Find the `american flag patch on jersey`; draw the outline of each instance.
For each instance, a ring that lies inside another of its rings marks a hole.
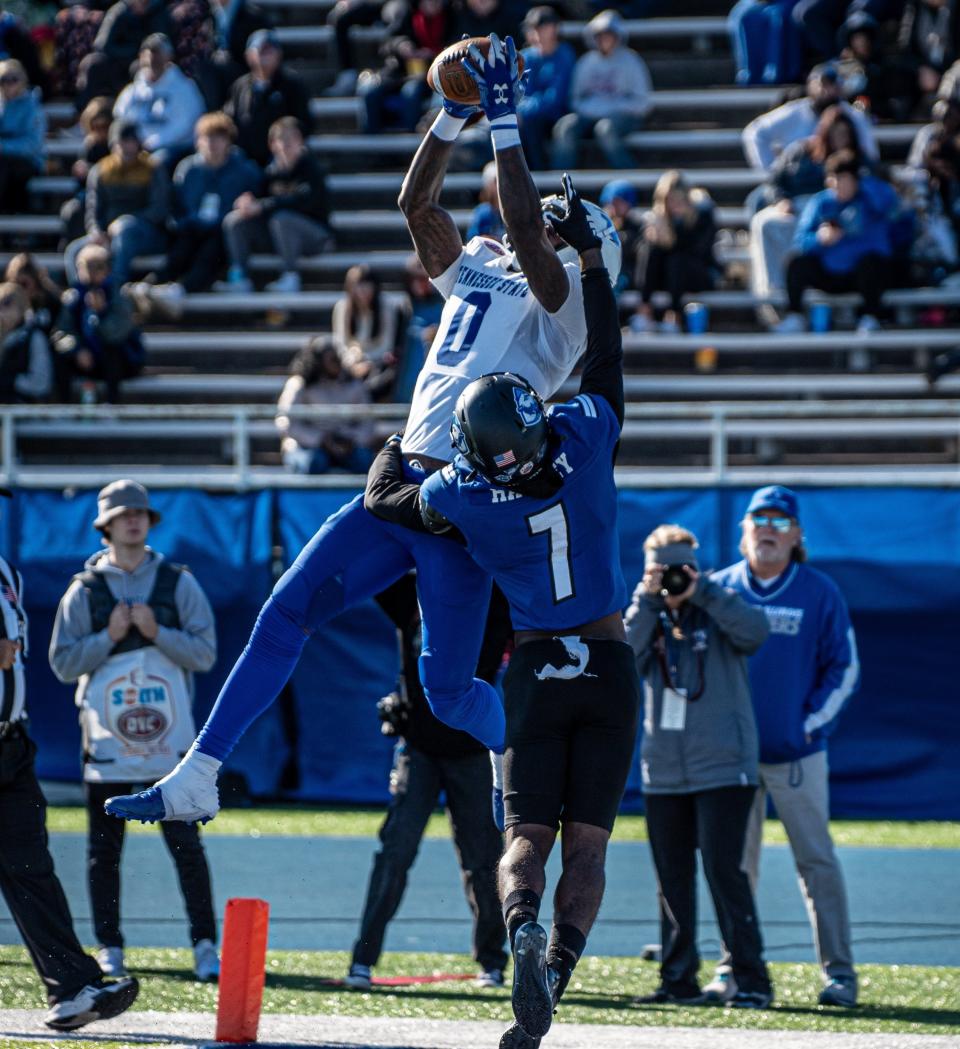
[[[6,601],[13,606],[16,606],[18,602],[18,597],[11,585],[5,584],[2,588],[2,594]]]
[[[493,457],[496,467],[503,468],[512,465],[517,461],[515,455],[512,450],[508,450],[500,455],[496,455]]]

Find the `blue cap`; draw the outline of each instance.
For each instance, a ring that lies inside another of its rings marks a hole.
[[[273,31],[266,29],[259,29],[250,34],[246,42],[246,49],[259,51],[266,47],[281,48],[280,42],[277,36]]]
[[[777,510],[794,519],[799,519],[797,495],[791,489],[778,485],[771,485],[756,490],[753,494],[746,512],[748,514],[762,510]]]
[[[638,196],[636,188],[629,180],[623,179],[609,181],[602,189],[599,200],[600,206],[605,207],[617,198],[621,198],[631,207],[636,207]]]

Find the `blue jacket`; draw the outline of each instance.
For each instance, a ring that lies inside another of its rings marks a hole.
[[[22,156],[32,160],[36,169],[41,171],[45,154],[45,141],[47,121],[38,89],[33,89],[6,103],[0,96],[0,153],[8,155]]]
[[[823,190],[810,199],[799,218],[794,244],[799,253],[818,255],[825,269],[834,273],[849,273],[862,258],[871,253],[886,256],[891,254],[890,226],[899,211],[899,199],[895,191],[888,183],[871,176],[863,176],[857,195],[849,202],[841,205],[832,190]],[[817,242],[816,231],[823,222],[836,222],[844,229],[844,236],[833,245],[826,247]]]
[[[771,587],[763,589],[751,574],[744,560],[712,575],[716,582],[735,591],[750,603],[764,608],[772,629],[768,640],[750,660],[749,669],[753,703],[760,743],[760,762],[785,764],[824,749],[840,713],[859,684],[859,663],[855,638],[844,599],[835,583],[826,575],[806,565],[793,563]]]
[[[569,112],[569,96],[573,70],[576,63],[576,54],[568,43],[562,42],[550,56],[543,55],[534,47],[524,49],[522,53],[525,64],[525,70],[529,72],[525,94],[518,107],[520,117],[536,117],[548,121],[554,121]]]
[[[208,166],[197,152],[178,163],[174,176],[174,224],[176,228],[216,227],[220,225],[238,197],[245,192],[257,193],[263,179],[260,169],[238,148],[234,147],[225,163],[219,169]]]

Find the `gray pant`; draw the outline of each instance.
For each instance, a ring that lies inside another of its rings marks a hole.
[[[262,215],[246,219],[236,210],[225,217],[222,228],[231,264],[246,270],[250,255],[256,251],[275,251],[281,256],[283,272],[296,271],[298,260],[305,255],[315,254],[323,250],[330,240],[329,230],[321,222],[297,212],[282,209],[267,216]]]
[[[848,904],[843,875],[829,830],[828,764],[826,751],[821,751],[794,762],[759,765],[760,781],[749,821],[742,865],[751,881],[755,894],[759,876],[759,862],[767,793],[772,798],[779,818],[784,826],[795,859],[800,887],[807,909],[819,963],[826,979],[854,976]],[[721,968],[729,968],[729,955],[724,947]]]

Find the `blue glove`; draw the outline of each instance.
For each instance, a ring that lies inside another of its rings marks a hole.
[[[476,105],[469,105],[450,100],[444,96],[441,96],[443,110],[452,117],[460,119],[465,119],[480,111],[480,107]]]
[[[512,37],[507,36],[502,43],[496,33],[490,33],[490,49],[486,59],[474,44],[468,50],[467,57],[462,60],[463,67],[477,83],[480,96],[480,106],[489,120],[516,114],[517,105],[523,95],[524,85],[519,73],[517,52]]]

